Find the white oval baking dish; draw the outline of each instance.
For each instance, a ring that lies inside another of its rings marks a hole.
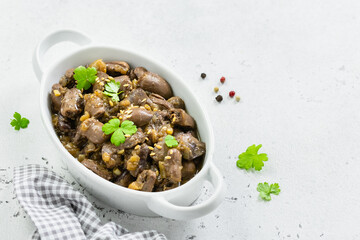
[[[114,46],[93,45],[91,39],[82,33],[72,30],[59,30],[48,35],[37,45],[33,58],[33,65],[35,73],[41,83],[40,100],[41,115],[44,125],[52,140],[62,154],[62,159],[75,179],[97,198],[115,208],[141,216],[161,216],[181,220],[187,220],[203,216],[214,210],[222,201],[224,197],[224,189],[223,178],[219,171],[212,162],[212,158],[214,150],[214,140],[213,131],[209,119],[189,88],[178,75],[166,66],[149,57],[134,51]],[[184,185],[171,190],[160,192],[141,192],[119,186],[108,181],[98,176],[86,168],[65,149],[60,142],[52,126],[49,93],[53,84],[57,82],[67,69],[90,62],[101,57],[106,61],[117,60],[123,60],[134,66],[143,66],[149,70],[158,74],[167,80],[171,86],[175,95],[179,96],[186,102],[187,110],[196,120],[201,140],[206,143],[206,154],[202,168],[196,176]],[[43,57],[47,50],[54,45],[64,41],[69,41],[81,45],[78,49],[56,61],[47,69],[43,69]],[[214,191],[211,197],[202,203],[192,206],[188,206],[196,200],[205,181],[209,181],[214,186]]]

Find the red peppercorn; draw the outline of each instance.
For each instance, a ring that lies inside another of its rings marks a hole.
[[[229,95],[231,98],[235,96],[235,91],[231,91],[230,90]]]
[[[220,78],[220,82],[223,83],[225,82],[225,77],[223,76]]]

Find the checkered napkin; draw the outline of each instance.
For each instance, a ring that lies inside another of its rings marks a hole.
[[[102,225],[91,204],[82,194],[72,188],[65,180],[58,176],[53,172],[39,165],[26,165],[14,169],[14,187],[16,195],[21,205],[30,216],[37,228],[31,239],[45,239],[58,240],[69,239],[73,240],[82,239],[100,240],[104,239],[127,240],[166,240],[165,236],[154,231],[149,231],[129,233],[128,230],[112,222]]]

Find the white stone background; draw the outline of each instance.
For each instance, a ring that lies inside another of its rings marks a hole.
[[[215,132],[216,146],[214,161],[225,177],[227,192],[223,204],[212,213],[199,219],[181,222],[160,218],[154,219],[119,213],[85,193],[98,207],[97,212],[105,222],[112,220],[133,231],[156,229],[171,239],[360,239],[359,216],[360,212],[359,189],[360,153],[359,142],[360,60],[360,2],[347,0],[229,0],[119,1],[80,1],[0,0],[0,70],[1,74],[0,115],[0,239],[28,239],[35,227],[14,197],[12,186],[12,171],[15,166],[30,163],[44,164],[72,183],[72,177],[62,168],[61,157],[42,126],[39,108],[39,85],[32,71],[31,57],[35,46],[44,35],[56,29],[69,28],[81,30],[100,43],[118,45],[145,53],[169,65],[189,84],[209,115]],[[247,172],[234,166],[238,155],[253,143],[263,144],[262,151],[268,154],[269,160],[261,172]],[[260,201],[255,186],[262,181],[279,182],[282,192],[270,202]],[[10,119],[16,110],[31,120],[28,128],[19,132],[13,130],[9,125]],[[70,44],[62,44],[52,49],[47,56],[48,63],[77,47]],[[219,89],[224,96],[224,101],[219,105],[214,99],[213,87],[220,86],[219,79],[223,74],[228,80]],[[243,99],[238,103],[226,96],[229,90],[235,90]],[[205,71],[208,77],[203,81],[198,76]]]

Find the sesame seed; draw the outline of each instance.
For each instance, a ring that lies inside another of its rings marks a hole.
[[[154,156],[155,154],[156,153],[152,152],[151,151],[150,156]]]
[[[110,76],[107,78],[110,80],[114,80],[114,78]]]
[[[83,96],[80,92],[79,94],[79,97],[82,98],[83,98]]]
[[[169,159],[167,160],[171,159],[171,156],[165,156],[165,159]]]
[[[125,137],[129,138],[131,135],[127,134],[125,134]]]
[[[240,96],[236,96],[236,101],[239,102],[240,100]]]
[[[110,106],[114,106],[113,102],[110,100],[109,101]]]
[[[154,148],[150,146],[148,146],[149,150],[154,150]]]
[[[155,147],[159,149],[162,149],[162,146],[156,144]]]
[[[214,91],[216,94],[219,90],[219,88],[218,87],[214,87]]]
[[[144,105],[145,109],[150,110],[151,110],[151,107],[147,104]]]
[[[127,87],[129,86],[129,84],[125,84],[122,86]]]
[[[122,154],[126,151],[123,149],[122,149],[118,151],[118,154]]]
[[[170,153],[171,154],[173,154],[173,150],[171,148]]]

